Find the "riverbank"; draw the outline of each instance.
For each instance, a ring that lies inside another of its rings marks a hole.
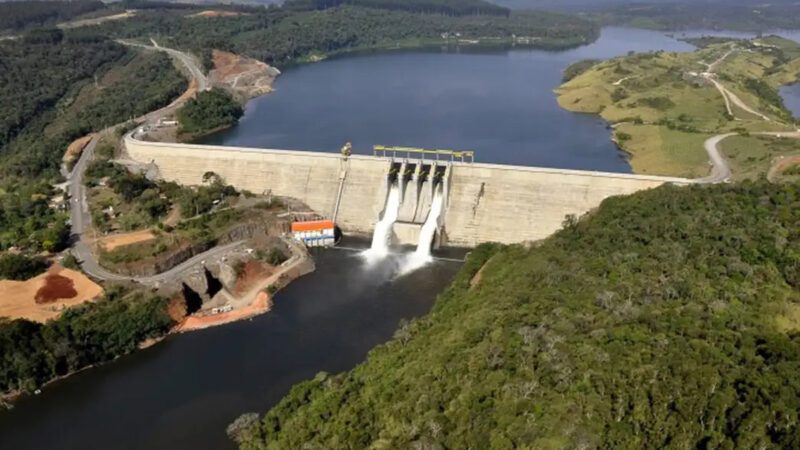
[[[171,333],[182,333],[209,328],[251,318],[269,312],[272,308],[274,294],[298,278],[314,271],[315,267],[313,259],[304,246],[287,238],[285,241],[292,254],[290,258],[280,265],[276,271],[272,273],[265,279],[258,282],[243,295],[239,296],[239,300],[252,299],[247,306],[221,312],[207,311],[198,313],[188,316],[171,330]]]
[[[394,275],[392,258],[375,267],[367,267],[356,253],[339,250],[313,250],[316,271],[296,280],[272,296],[273,304],[270,312],[245,320],[192,333],[172,334],[158,344],[48,386],[40,395],[25,397],[16,402],[13,411],[0,413],[0,433],[4,446],[18,450],[79,450],[89,447],[122,450],[191,448],[197,450],[221,450],[232,446],[225,434],[225,426],[245,411],[259,411],[278,402],[295,383],[313,376],[318,371],[343,372],[363,361],[367,352],[391,338],[399,323],[411,320],[428,313],[436,295],[444,289],[461,264],[437,260],[423,271],[399,278]]]

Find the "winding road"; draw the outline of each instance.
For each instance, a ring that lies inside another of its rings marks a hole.
[[[714,70],[728,57],[737,50],[733,44],[730,49],[715,61],[707,65],[706,72],[700,74],[715,86],[723,98],[728,114],[736,120],[741,120],[734,115],[732,104],[745,111],[767,122],[774,122],[770,117],[752,108],[718,81]],[[692,180],[697,183],[717,183],[729,181],[732,175],[730,167],[720,149],[719,144],[726,139],[738,133],[726,133],[711,137],[704,142],[704,147],[708,155],[712,170],[708,176]],[[800,138],[800,130],[795,131],[777,132],[761,132],[752,134],[781,137]]]
[[[94,157],[95,148],[102,137],[115,132],[121,123],[98,132],[85,147],[80,157],[67,177],[67,189],[70,199],[70,212],[71,232],[73,240],[72,253],[80,261],[83,271],[93,278],[105,281],[132,281],[153,286],[172,279],[178,279],[192,272],[197,265],[209,260],[213,260],[231,252],[239,250],[244,246],[242,240],[214,248],[195,256],[171,269],[157,275],[146,277],[131,277],[112,273],[101,266],[91,248],[90,239],[86,234],[90,227],[91,220],[84,182],[85,170]],[[190,55],[176,50],[159,46],[154,40],[152,46],[124,41],[117,41],[125,45],[166,52],[184,65],[197,83],[198,90],[207,90],[210,84],[200,68]],[[135,119],[137,124],[154,123],[166,116],[171,114],[185,103],[185,100],[174,102],[168,106]]]

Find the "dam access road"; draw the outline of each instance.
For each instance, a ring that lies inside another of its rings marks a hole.
[[[214,260],[235,251],[241,250],[242,242],[237,242],[215,247],[192,258],[163,273],[148,277],[131,277],[112,273],[101,266],[91,248],[90,237],[86,235],[91,223],[84,179],[85,171],[94,157],[94,152],[98,142],[104,136],[115,133],[122,124],[117,124],[96,133],[84,149],[72,170],[67,175],[67,189],[70,199],[70,213],[71,231],[73,242],[72,253],[81,263],[82,270],[90,276],[101,281],[132,281],[149,285],[157,285],[165,281],[182,278],[197,270],[197,266],[204,261]],[[198,91],[209,89],[210,83],[192,56],[177,50],[159,46],[154,39],[151,46],[120,40],[121,44],[150,50],[164,51],[177,60],[184,66],[196,83]],[[173,113],[185,103],[186,95],[167,106],[134,119],[137,124],[152,124]]]

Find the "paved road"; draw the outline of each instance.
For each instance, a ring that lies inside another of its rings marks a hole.
[[[704,142],[704,147],[709,157],[709,161],[712,166],[711,173],[707,176],[693,180],[697,183],[719,183],[728,181],[731,176],[731,170],[729,165],[719,149],[719,143],[725,139],[737,133],[728,133],[711,137]]]
[[[192,271],[197,264],[205,260],[211,260],[238,249],[242,245],[241,241],[213,248],[208,251],[196,256],[165,272],[155,276],[134,278],[113,273],[101,267],[91,249],[88,238],[85,234],[90,227],[91,221],[84,182],[85,170],[94,157],[94,151],[101,137],[109,133],[115,133],[118,124],[96,134],[86,146],[71,172],[67,174],[67,188],[70,198],[70,212],[71,230],[74,241],[72,252],[80,260],[82,268],[87,274],[97,279],[109,281],[133,281],[153,285],[172,279],[178,279]],[[195,79],[199,90],[206,90],[210,84],[193,58],[189,55],[173,49],[161,47],[153,40],[153,47],[119,40],[122,44],[166,52],[183,63]],[[168,106],[135,119],[136,123],[155,123],[161,118],[172,113],[181,106],[184,102],[174,102]]]
[[[153,45],[152,46],[124,40],[117,40],[120,44],[143,48],[151,50],[156,50],[163,51],[182,62],[182,63],[189,71],[198,84],[198,90],[202,91],[206,90],[210,87],[210,83],[194,58],[190,55],[181,51],[165,47],[160,46],[154,39],[150,39]]]
[[[708,155],[712,170],[708,176],[693,180],[698,183],[717,183],[729,181],[732,174],[731,169],[721,151],[719,145],[722,141],[737,133],[726,133],[711,137],[704,142],[704,147]],[[732,103],[741,109],[758,117],[765,121],[772,122],[771,118],[750,107],[736,95],[716,80],[714,69],[737,49],[733,45],[725,54],[707,66],[707,71],[701,75],[713,84],[723,97],[727,111],[736,120],[740,120],[733,114]],[[783,136],[792,137],[799,137],[800,133],[788,132],[766,132],[757,134]]]

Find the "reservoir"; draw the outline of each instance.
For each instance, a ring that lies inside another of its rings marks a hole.
[[[694,47],[659,33],[621,28],[606,28],[597,43],[562,52],[519,50],[488,52],[443,50],[411,51],[342,57],[320,63],[290,68],[277,79],[274,93],[251,101],[239,125],[205,140],[203,143],[268,148],[325,151],[338,151],[345,142],[352,141],[355,153],[369,153],[374,144],[476,151],[476,161],[533,166],[618,172],[630,172],[630,167],[612,142],[604,121],[597,116],[571,113],[560,108],[552,91],[561,84],[563,70],[571,63],[587,58],[602,59],[623,55],[630,51],[640,52],[653,50],[690,51]]]
[[[74,449],[218,450],[232,448],[224,428],[242,412],[265,412],[279,401],[293,384],[325,371],[334,373],[348,370],[364,360],[369,350],[391,338],[401,320],[425,315],[460,267],[458,262],[438,261],[401,278],[397,274],[400,256],[391,256],[376,267],[367,267],[356,253],[345,250],[329,250],[316,253],[317,271],[298,280],[276,295],[273,311],[252,320],[168,338],[160,344],[46,387],[41,395],[23,398],[11,412],[0,412],[0,447],[17,450]],[[346,57],[289,69],[278,80],[274,94],[250,101],[242,124],[210,139],[219,144],[336,151],[349,139],[360,153],[368,153],[373,144],[475,149],[478,161],[624,172],[631,170],[610,141],[605,122],[594,116],[569,113],[559,108],[551,91],[560,84],[562,72],[570,63],[587,58],[599,59],[652,50],[689,51],[693,47],[657,32],[608,27],[594,44],[566,51],[513,50],[487,53],[426,51],[389,53]]]
[[[794,117],[800,119],[800,84],[794,84],[781,87],[780,90],[780,94],[787,109],[792,113]]]

